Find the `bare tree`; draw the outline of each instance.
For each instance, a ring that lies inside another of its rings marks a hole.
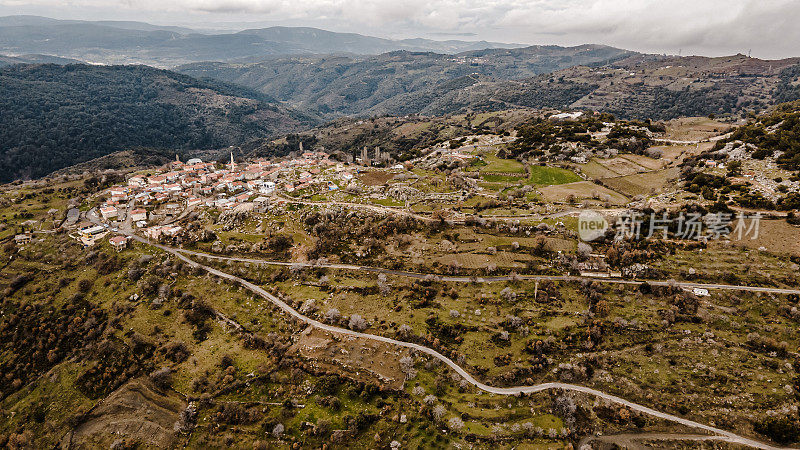
[[[402,339],[406,339],[410,338],[413,334],[413,330],[412,329],[409,325],[405,324],[404,324],[399,327],[398,332],[398,336]]]
[[[450,429],[454,432],[458,432],[462,430],[464,426],[463,420],[458,417],[454,417],[449,420],[448,425]]]
[[[308,314],[316,310],[315,300],[313,299],[307,299],[301,306],[299,310],[300,312],[304,314]]]
[[[593,249],[592,248],[589,244],[583,242],[579,242],[577,246],[577,252],[579,257],[584,260],[589,257]]]
[[[154,371],[149,374],[151,381],[158,387],[162,389],[168,389],[172,383],[172,370],[168,367],[164,367]]]
[[[382,273],[378,275],[378,280],[377,284],[380,292],[382,296],[386,296],[387,295],[391,292],[391,288],[387,281],[387,278],[385,274]]]
[[[328,310],[325,315],[325,320],[328,322],[336,322],[340,319],[341,315],[338,309],[334,308]]]
[[[349,325],[350,328],[356,331],[362,331],[366,329],[368,325],[365,319],[363,319],[359,314],[354,314],[350,316]]]
[[[432,413],[434,418],[437,422],[441,421],[446,413],[447,412],[445,407],[440,404],[438,404],[433,408]]]

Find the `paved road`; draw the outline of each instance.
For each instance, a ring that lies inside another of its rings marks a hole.
[[[715,136],[699,140],[676,140],[659,138],[655,138],[651,139],[655,142],[683,145],[693,145],[706,142],[714,142],[725,139],[731,136],[734,132],[730,132],[725,134]]]
[[[595,389],[578,385],[557,382],[543,383],[535,385],[501,388],[490,386],[479,381],[449,358],[430,348],[413,343],[398,340],[378,335],[364,333],[325,324],[302,314],[280,299],[258,286],[241,278],[201,264],[189,258],[176,249],[157,244],[150,243],[143,238],[134,235],[133,238],[140,242],[154,246],[172,254],[193,267],[198,267],[214,275],[238,284],[272,303],[284,313],[305,324],[332,333],[382,342],[419,351],[442,361],[469,383],[486,392],[501,395],[514,395],[534,393],[552,389],[560,389],[592,395],[641,413],[665,420],[712,433],[714,439],[757,448],[771,450],[777,448],[770,445],[714,427],[656,410]]]
[[[317,206],[341,206],[365,209],[380,213],[389,213],[407,216],[425,222],[436,222],[438,220],[426,215],[416,213],[399,208],[385,206],[381,205],[349,202],[326,201],[322,202],[309,201],[291,198],[286,196],[278,195],[278,198],[290,203]],[[524,219],[544,220],[550,218],[558,218],[578,214],[584,209],[571,209],[555,213],[545,214],[534,213],[508,216],[504,215],[475,215],[478,219],[509,221]],[[449,224],[464,224],[466,215],[462,213],[456,213],[457,218],[451,218],[443,220]],[[610,209],[594,210],[603,213],[616,213],[625,209],[620,208]]]
[[[302,314],[280,299],[258,286],[241,278],[199,263],[187,257],[183,253],[205,256],[216,256],[181,250],[153,243],[137,235],[124,232],[139,242],[156,247],[175,256],[193,267],[199,267],[211,274],[238,284],[269,301],[289,316],[310,326],[333,333],[382,342],[419,351],[442,361],[469,383],[486,392],[501,395],[514,395],[534,393],[552,389],[560,389],[592,395],[623,406],[635,411],[665,420],[712,433],[717,440],[768,450],[778,449],[765,443],[732,433],[724,430],[653,409],[598,390],[583,386],[557,382],[542,383],[536,385],[501,388],[490,386],[479,381],[449,358],[432,349],[418,344],[397,340],[383,336],[364,333],[325,324]],[[98,221],[97,216],[89,214],[91,221]],[[450,277],[459,279],[463,277]]]
[[[612,278],[600,278],[580,276],[560,275],[551,276],[545,275],[491,276],[479,277],[453,276],[412,272],[388,269],[376,267],[345,264],[339,264],[323,263],[319,264],[273,261],[253,258],[229,257],[182,249],[171,249],[185,254],[200,257],[219,260],[268,265],[283,266],[317,267],[334,269],[381,273],[418,279],[434,276],[439,280],[449,282],[461,282],[466,283],[473,282],[484,283],[515,280],[538,281],[548,280],[557,281],[577,282],[588,280],[604,283],[613,284],[640,285],[646,282],[654,286],[668,286],[673,284],[685,289],[702,288],[702,289],[729,290],[770,293],[777,294],[800,294],[800,289],[791,289],[736,285],[700,283],[642,280],[628,280]]]
[[[380,205],[360,203],[350,202],[344,202],[326,201],[322,202],[308,201],[293,198],[281,195],[277,197],[289,203],[317,206],[341,206],[365,209],[381,213],[392,213],[411,217],[421,221],[432,222],[437,221],[431,217],[415,213],[398,208],[394,208]],[[463,222],[463,218],[459,220],[445,220],[449,223],[456,223]]]
[[[654,448],[640,443],[644,441],[665,441],[669,442],[686,441],[700,442],[703,441],[716,440],[715,436],[700,434],[657,433],[623,433],[618,434],[595,436],[586,436],[579,441],[577,448],[580,449],[585,445],[595,442],[602,442],[607,444],[613,444],[615,448],[635,449]]]

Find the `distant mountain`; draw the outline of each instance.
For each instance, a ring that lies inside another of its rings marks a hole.
[[[576,47],[537,46],[518,49],[491,49],[450,55],[397,52],[370,57],[304,57],[278,58],[250,64],[199,63],[178,67],[177,71],[198,77],[209,77],[246,86],[266,92],[280,100],[331,117],[342,115],[364,116],[421,114],[430,116],[477,111],[491,111],[512,108],[570,108],[610,112],[622,118],[660,119],[715,114],[742,114],[747,111],[761,111],[774,104],[797,99],[800,58],[766,61],[739,55],[717,58],[646,55],[603,46],[585,45]]]
[[[0,17],[0,27],[24,26],[33,27],[43,27],[61,24],[91,24],[129,30],[150,31],[170,31],[184,34],[197,33],[192,29],[184,27],[155,25],[143,22],[129,21],[109,21],[61,20],[38,16],[28,15],[16,15],[14,16],[6,16]]]
[[[137,63],[166,68],[193,62],[206,61],[260,60],[272,56],[345,53],[370,55],[399,50],[451,53],[487,48],[513,48],[521,45],[451,40],[441,41],[423,39],[393,40],[348,33],[337,33],[313,28],[295,27],[275,27],[245,30],[237,33],[205,34],[187,28],[155,25],[139,22],[58,20],[35,16],[0,16],[0,53],[13,54],[36,53],[49,54],[96,63],[114,64]]]
[[[393,40],[373,37],[352,33],[338,33],[314,28],[302,27],[272,27],[268,28],[243,30],[237,34],[254,35],[270,42],[279,42],[293,46],[298,54],[344,54],[348,53],[364,55],[370,55],[402,50],[421,52],[452,53],[493,48],[512,48],[520,46],[482,41],[463,41],[455,40],[439,41],[417,38],[418,39]]]
[[[458,90],[476,83],[525,78],[547,73],[577,65],[604,65],[637,54],[629,51],[599,45],[584,45],[575,47],[535,46],[517,49],[485,49],[450,55],[434,53],[392,52],[370,57],[326,56],[274,58],[255,63],[198,63],[177,67],[178,71],[197,77],[207,77],[247,86],[299,107],[318,111],[331,117],[344,114],[365,115],[373,113],[400,115],[423,112],[436,97],[452,90]]]
[[[61,64],[59,65],[81,63],[81,61],[67,58],[63,58],[55,56],[31,54],[26,55],[8,56],[0,55],[0,67],[17,64]]]
[[[586,109],[612,113],[619,117],[660,120],[684,116],[729,115],[743,115],[748,112],[759,112],[779,103],[800,98],[800,58],[768,61],[740,55],[712,58],[694,56],[690,57],[635,55],[604,66],[577,66],[527,79],[497,82],[471,82],[458,89],[430,92],[431,100],[420,112],[431,115],[476,110],[493,110],[517,107]],[[387,105],[388,110],[396,109],[396,105]]]
[[[196,80],[188,76],[143,66],[31,65],[18,65],[0,69],[0,183],[19,178],[36,178],[61,168],[129,148],[146,147],[179,152],[196,149],[211,149],[240,144],[258,138],[296,131],[318,123],[316,119],[282,106],[263,94],[217,82]]]

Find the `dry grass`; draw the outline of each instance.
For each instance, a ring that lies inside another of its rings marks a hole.
[[[623,195],[608,188],[586,181],[578,182],[560,185],[549,186],[539,189],[544,199],[549,202],[562,202],[566,201],[568,196],[572,195],[577,200],[595,200],[601,202],[605,202],[606,200],[615,205],[622,205],[627,203],[628,199]]]
[[[779,254],[783,254],[800,255],[800,228],[792,225],[783,220],[761,220],[759,223],[759,231],[757,239],[751,239],[751,236],[746,236],[740,241],[737,236],[733,236],[731,241],[733,245],[754,249],[764,248],[769,252]],[[747,228],[751,225],[748,219],[745,224]],[[737,221],[732,226],[736,226]]]
[[[620,176],[620,174],[610,169],[594,159],[585,164],[578,165],[579,170],[588,177],[592,179],[597,179]]]
[[[666,138],[676,140],[700,140],[715,136],[727,132],[732,126],[706,117],[689,117],[671,120],[667,124],[667,129]]]
[[[393,173],[381,171],[370,171],[359,175],[359,180],[366,185],[371,186],[378,186],[386,184],[390,180],[394,177]]]
[[[653,170],[636,163],[627,157],[633,155],[626,155],[609,159],[599,160],[597,162],[608,169],[622,176],[638,173],[649,170]]]
[[[646,156],[633,154],[625,154],[620,157],[627,159],[635,164],[650,170],[656,170],[660,169],[664,166],[664,162],[656,159],[651,158]]]
[[[670,168],[667,169],[637,174],[621,177],[602,179],[603,183],[607,186],[630,197],[638,195],[646,195],[663,193],[675,186],[671,183],[679,176],[679,168]]]

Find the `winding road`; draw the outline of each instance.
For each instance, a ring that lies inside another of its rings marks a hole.
[[[731,136],[734,132],[729,132],[724,134],[698,140],[678,140],[662,138],[653,138],[652,141],[659,143],[663,143],[679,145],[693,145],[701,143],[714,142],[722,140],[727,138]]]
[[[700,288],[705,289],[746,291],[779,294],[800,294],[800,289],[779,288],[737,285],[646,280],[629,280],[613,278],[561,275],[510,275],[475,277],[439,275],[389,269],[376,267],[345,264],[319,263],[306,263],[275,261],[252,258],[229,257],[182,249],[171,248],[172,251],[203,258],[264,265],[311,267],[379,273],[418,279],[434,276],[439,280],[447,282],[459,282],[468,283],[472,282],[483,283],[517,280],[532,281],[541,281],[546,280],[555,281],[578,282],[586,280],[611,284],[640,285],[646,282],[653,286],[667,286],[674,285],[686,289]]]
[[[503,388],[490,386],[479,381],[449,358],[431,348],[417,344],[398,340],[378,335],[359,332],[326,324],[305,316],[277,297],[258,286],[241,278],[199,263],[184,255],[187,251],[152,243],[134,234],[132,238],[142,243],[156,247],[175,256],[193,267],[200,268],[211,274],[238,284],[267,300],[289,316],[305,324],[331,333],[376,341],[411,349],[424,353],[443,362],[469,383],[481,390],[492,394],[503,395],[514,395],[535,393],[552,389],[559,389],[588,394],[625,407],[637,412],[682,425],[712,433],[711,439],[768,450],[778,449],[763,442],[742,436],[714,427],[650,408],[592,388],[578,385],[556,382],[543,383],[530,386],[520,386]]]
[[[238,284],[269,301],[284,313],[304,324],[329,332],[352,337],[372,340],[415,350],[440,360],[468,382],[484,392],[500,395],[515,395],[536,393],[552,389],[559,389],[591,395],[647,415],[710,433],[709,439],[717,440],[767,450],[776,450],[780,448],[766,443],[711,426],[653,409],[595,389],[579,385],[556,382],[541,383],[536,385],[499,388],[482,383],[449,358],[426,346],[373,334],[359,332],[326,324],[304,315],[280,299],[255,284],[236,276],[202,264],[190,259],[187,254],[199,257],[262,264],[270,264],[290,266],[297,263],[280,262],[246,258],[224,257],[170,247],[155,243],[123,229],[123,234],[141,243],[158,248],[173,255],[193,267],[200,268],[213,275]],[[800,293],[800,290],[707,284],[677,283],[682,287],[703,287],[715,289],[733,289],[780,293]],[[385,273],[420,278],[428,276],[424,274],[361,266],[338,264],[323,264],[315,266]],[[525,276],[520,278],[529,280],[546,279],[552,280],[577,281],[588,279],[595,281],[626,284],[642,284],[637,281],[566,276]],[[456,277],[449,276],[440,278],[444,281],[469,282],[476,281],[470,277]],[[510,276],[478,278],[478,281],[488,282],[512,279]],[[91,211],[86,216],[93,222],[100,223],[95,212]],[[654,285],[667,285],[671,282],[648,282]]]
[[[278,194],[278,198],[288,203],[299,204],[309,206],[340,206],[364,209],[383,214],[396,214],[413,218],[425,222],[436,222],[439,220],[426,215],[416,213],[396,207],[392,207],[374,204],[334,201],[311,201],[296,199]],[[524,214],[508,216],[509,215],[475,215],[476,218],[487,220],[512,221],[528,219],[539,220],[559,218],[574,215],[578,215],[584,209],[569,209],[561,212],[542,214]],[[456,213],[461,218],[454,218],[442,219],[446,224],[464,224],[466,219],[467,214],[461,213]],[[622,208],[593,210],[602,213],[614,214],[625,210]]]

